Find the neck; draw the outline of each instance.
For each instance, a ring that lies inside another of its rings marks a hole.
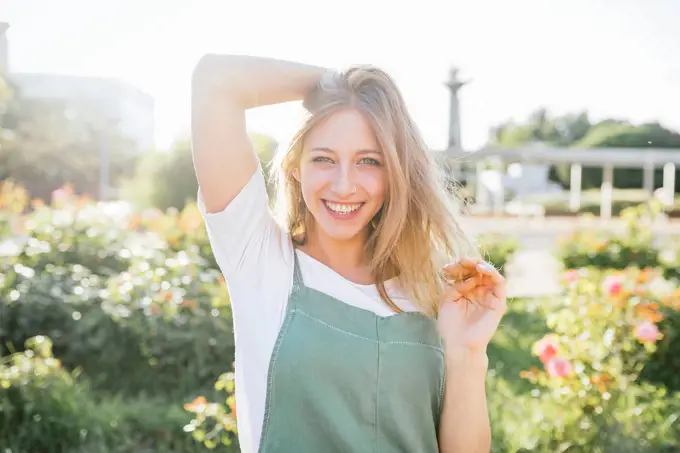
[[[373,284],[374,282],[367,264],[368,259],[365,250],[365,234],[358,235],[357,237],[347,240],[338,241],[328,237],[322,232],[312,227],[307,236],[307,242],[301,249],[306,253],[351,281],[361,284]]]

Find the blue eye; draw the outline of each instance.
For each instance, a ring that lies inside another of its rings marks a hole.
[[[330,158],[323,156],[317,156],[312,159],[313,162],[327,162],[331,163],[333,162]]]

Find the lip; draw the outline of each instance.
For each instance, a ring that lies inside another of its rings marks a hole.
[[[322,202],[325,208],[331,217],[338,220],[350,220],[355,218],[361,210],[365,204],[365,202],[359,202],[360,206],[356,209],[346,214],[337,212],[333,210],[328,207],[327,202],[334,203],[338,203],[328,200],[323,199]],[[342,202],[337,204],[343,204]]]

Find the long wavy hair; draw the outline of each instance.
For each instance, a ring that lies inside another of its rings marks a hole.
[[[281,220],[294,242],[304,244],[313,219],[304,202],[300,184],[293,175],[300,162],[305,136],[322,120],[340,109],[353,108],[362,113],[371,125],[385,158],[388,185],[383,207],[369,225],[370,232],[366,247],[370,261],[369,265],[382,300],[395,311],[401,311],[385,290],[385,281],[396,276],[399,287],[421,312],[429,316],[437,316],[445,279],[440,270],[446,265],[461,256],[475,257],[479,255],[478,249],[464,232],[459,223],[454,195],[447,191],[433,156],[408,112],[401,94],[392,78],[381,69],[366,65],[351,67],[342,72],[328,72],[303,103],[308,115],[287,148],[281,149],[272,163],[272,169],[278,173],[276,207]]]

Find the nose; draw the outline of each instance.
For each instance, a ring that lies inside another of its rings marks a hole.
[[[338,198],[342,199],[351,197],[354,192],[355,187],[353,171],[353,167],[350,165],[345,164],[337,166],[333,176],[332,187],[332,191]]]

